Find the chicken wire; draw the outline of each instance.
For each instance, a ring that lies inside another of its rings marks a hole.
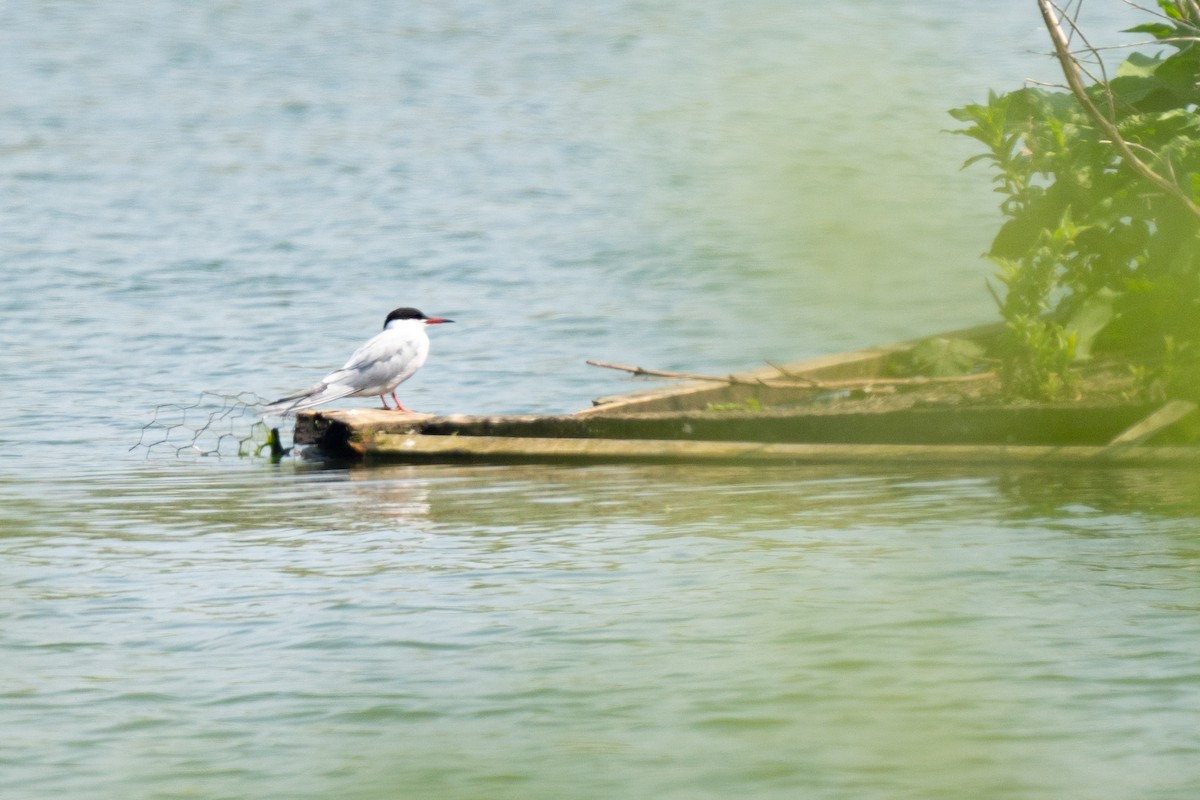
[[[264,457],[277,460],[291,451],[291,442],[284,443],[278,427],[272,427],[262,418],[262,408],[269,402],[251,391],[232,394],[204,391],[191,403],[166,403],[156,406],[149,421],[142,426],[138,440],[129,451],[145,450],[147,459],[153,454],[172,453],[177,457],[193,456]]]

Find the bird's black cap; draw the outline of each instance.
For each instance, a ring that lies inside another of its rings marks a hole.
[[[384,329],[392,320],[407,320],[411,319],[424,320],[430,323],[439,323],[452,322],[452,320],[441,318],[430,318],[418,309],[410,307],[401,307],[390,312],[385,320]]]
[[[402,307],[394,310],[389,313],[385,321],[385,326],[393,320],[402,319],[427,319],[426,315],[416,308],[408,307]]]

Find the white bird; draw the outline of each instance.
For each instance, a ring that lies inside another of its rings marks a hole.
[[[345,397],[379,396],[384,409],[391,410],[386,401],[386,395],[390,393],[397,410],[412,413],[400,403],[394,391],[397,386],[412,376],[426,361],[430,345],[425,326],[453,322],[449,319],[427,316],[415,308],[401,307],[388,314],[382,331],[357,349],[343,367],[330,373],[319,383],[307,389],[281,398],[268,404],[262,411],[266,414],[287,414]]]

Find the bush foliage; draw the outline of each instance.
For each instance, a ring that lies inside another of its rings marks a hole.
[[[1131,152],[1145,165],[1181,190],[1171,193],[1148,179],[1070,92],[1032,86],[1004,94],[989,94],[986,104],[970,105],[949,112],[968,126],[955,132],[980,141],[987,150],[966,162],[991,161],[1005,219],[987,254],[997,266],[1001,292],[993,290],[1008,328],[1002,374],[1010,391],[1048,399],[1072,389],[1073,367],[1099,350],[1118,351],[1145,375],[1167,375],[1171,394],[1200,395],[1194,364],[1200,351],[1200,217],[1194,204],[1200,204],[1200,16],[1196,2],[1159,0],[1162,16],[1130,30],[1158,39],[1159,53],[1131,52],[1111,77],[1102,76],[1085,88],[1091,103],[1114,124]]]

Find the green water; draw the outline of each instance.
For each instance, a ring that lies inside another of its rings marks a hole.
[[[1200,630],[1195,494],[1170,487],[1175,476],[1143,471],[847,474],[844,469],[524,468],[424,468],[329,473],[286,470],[277,476],[143,476],[136,489],[72,486],[73,520],[39,536],[5,538],[5,709],[9,782],[30,796],[549,797],[560,796],[1189,797],[1197,787],[1197,636]]]
[[[1200,795],[1200,516],[1195,475],[1158,470],[572,467],[327,469],[296,459],[197,458],[133,446],[159,404],[188,405],[202,389],[282,395],[335,368],[401,304],[457,319],[436,333],[430,362],[400,393],[410,408],[461,413],[565,412],[639,385],[583,364],[588,357],[691,372],[720,372],[927,334],[994,319],[979,257],[999,222],[984,170],[958,171],[971,145],[946,133],[946,109],[1053,72],[1033,5],[718,3],[288,3],[0,3],[0,723],[0,797],[77,798],[1138,798],[1190,800]],[[1142,20],[1123,3],[1088,4],[1096,40]],[[163,408],[166,423],[197,427],[209,409]]]

